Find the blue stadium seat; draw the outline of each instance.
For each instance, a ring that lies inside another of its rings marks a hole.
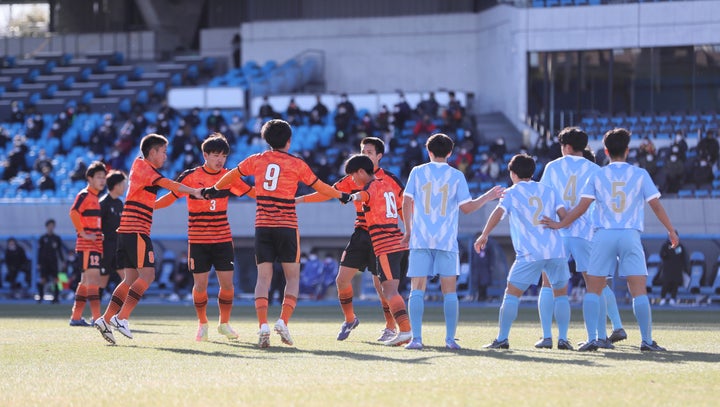
[[[714,189],[716,190],[712,190],[710,194],[712,198],[720,198],[720,189]]]
[[[678,191],[678,197],[681,198],[689,198],[693,196],[693,190],[691,189],[682,189]]]
[[[141,90],[141,91],[137,93],[135,102],[141,105],[146,105],[150,102],[149,97],[147,90]]]
[[[65,90],[71,90],[75,82],[75,78],[73,76],[69,76],[65,78],[62,83],[62,89]]]
[[[691,253],[690,258],[690,280],[688,284],[687,289],[691,294],[698,294],[700,291],[700,287],[702,283],[702,279],[705,272],[705,255],[701,252],[697,251]]]
[[[694,196],[697,198],[709,198],[710,194],[710,191],[705,189],[697,189],[699,190],[695,190]]]

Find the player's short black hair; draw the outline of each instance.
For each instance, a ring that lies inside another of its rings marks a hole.
[[[106,177],[106,184],[109,191],[113,189],[116,185],[127,179],[125,173],[119,170],[111,170]]]
[[[577,127],[566,127],[559,133],[558,138],[561,145],[570,145],[575,152],[579,152],[585,149],[587,145],[588,141],[588,136],[581,128]]]
[[[453,140],[448,136],[442,133],[436,133],[429,137],[426,143],[427,150],[437,157],[443,158],[449,156],[453,150],[454,146]]]
[[[362,169],[368,174],[374,174],[374,165],[372,161],[369,157],[361,154],[355,154],[350,157],[346,162],[344,167],[345,173],[349,175],[355,173],[361,169]]]
[[[623,158],[626,151],[629,145],[631,132],[623,128],[616,128],[606,132],[603,138],[603,144],[608,151],[609,156],[612,158]]]
[[[53,219],[52,218],[48,219],[45,223],[45,225],[46,227],[50,225],[50,224],[55,225],[56,223],[57,222]]]
[[[261,137],[274,149],[283,149],[292,135],[292,130],[290,125],[286,121],[278,119],[271,119],[262,126],[261,133]]]
[[[379,138],[375,137],[365,137],[361,140],[360,144],[361,148],[365,146],[367,144],[372,144],[375,148],[376,155],[377,154],[384,154],[385,150],[385,144],[383,140]]]
[[[107,174],[107,169],[105,165],[105,164],[100,161],[93,161],[88,167],[85,174],[86,178],[90,178],[94,176],[97,172],[102,172]]]
[[[526,154],[517,154],[513,156],[509,162],[508,167],[509,171],[513,172],[521,179],[528,179],[532,177],[534,173],[536,168],[536,164],[534,159],[530,156]]]
[[[225,136],[218,132],[214,132],[206,139],[204,141],[201,146],[202,153],[217,153],[228,154],[230,149],[229,144]]]
[[[155,133],[151,133],[143,137],[140,143],[141,151],[144,158],[148,157],[151,150],[158,147],[161,147],[168,144],[168,140],[163,136]]]
[[[594,163],[596,163],[596,159],[595,155],[592,151],[588,149],[584,149],[583,152],[583,157],[588,160]]]

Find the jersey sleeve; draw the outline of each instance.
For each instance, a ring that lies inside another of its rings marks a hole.
[[[405,188],[402,193],[402,194],[414,199],[414,197],[416,193],[415,189],[416,179],[417,175],[416,168],[413,168],[410,172]]]
[[[643,195],[646,202],[661,196],[660,192],[647,171],[643,169],[642,180],[642,185]]]

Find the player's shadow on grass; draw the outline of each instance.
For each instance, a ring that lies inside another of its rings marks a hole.
[[[210,352],[199,349],[185,348],[164,348],[144,347],[142,348],[148,349],[152,349],[160,351],[173,353],[183,355],[197,356],[216,357],[220,357],[225,358],[229,357],[234,358],[244,358],[242,359],[256,358],[255,355],[251,355],[235,353],[220,351],[216,351]]]
[[[720,354],[715,353],[688,351],[672,351],[672,350],[661,352],[640,352],[637,347],[633,353],[623,352],[605,352],[604,357],[612,359],[634,361],[650,361],[662,363],[688,363],[693,362],[720,363]]]
[[[547,363],[556,364],[566,364],[582,366],[596,366],[600,359],[588,358],[587,356],[593,356],[602,357],[602,354],[596,353],[585,353],[563,352],[564,357],[562,359],[549,357],[535,356],[541,352],[529,350],[515,351],[511,350],[495,350],[489,349],[476,352],[481,357],[487,357],[502,360],[509,360],[521,362]],[[568,359],[568,356],[573,357]]]

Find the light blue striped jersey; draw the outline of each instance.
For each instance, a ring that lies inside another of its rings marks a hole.
[[[604,229],[635,229],[643,232],[644,224],[644,204],[649,200],[660,197],[660,193],[646,170],[629,164],[625,162],[613,162],[602,168],[591,176],[582,191],[581,196],[595,199],[597,215],[596,220],[596,227]]]
[[[553,188],[560,193],[566,209],[568,212],[580,202],[580,193],[586,182],[591,174],[600,169],[598,165],[582,157],[568,155],[557,159],[547,164],[544,171],[540,182]],[[577,237],[590,240],[592,236],[593,224],[594,216],[593,218],[594,205],[591,205],[588,211],[571,224],[568,228],[560,229],[561,236],[568,237]]]
[[[409,249],[434,249],[454,252],[458,252],[458,244],[457,239],[459,206],[471,200],[468,185],[462,172],[444,163],[430,162],[414,167],[411,171],[403,194],[413,199],[412,233],[409,244]]]
[[[543,226],[540,222],[544,215],[551,219],[558,220],[557,210],[565,207],[559,193],[553,188],[535,181],[521,181],[506,190],[503,198],[499,201],[498,206],[504,210],[503,218],[509,214],[511,239],[516,253],[516,261],[526,262],[566,257],[561,237],[558,231]]]

